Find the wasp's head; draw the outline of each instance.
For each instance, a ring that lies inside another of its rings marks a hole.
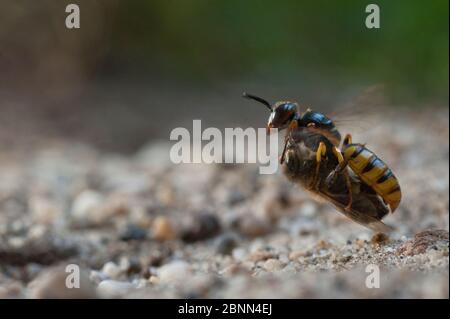
[[[268,130],[272,128],[276,128],[280,130],[287,128],[289,124],[296,116],[298,111],[298,107],[296,103],[292,102],[285,101],[281,101],[274,104],[271,114],[270,114],[267,126]]]
[[[265,105],[271,112],[268,120],[267,127],[268,134],[272,128],[276,128],[280,130],[287,128],[292,120],[297,116],[298,112],[298,107],[297,103],[285,101],[281,101],[276,103],[272,106],[265,100],[259,97],[245,93],[242,95],[247,98],[255,100]]]

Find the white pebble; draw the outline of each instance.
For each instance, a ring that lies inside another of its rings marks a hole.
[[[312,217],[315,215],[317,208],[317,206],[312,202],[305,202],[301,207],[301,215],[305,217]]]
[[[124,282],[112,280],[105,280],[101,282],[100,283],[97,288],[97,292],[101,297],[106,298],[115,298],[123,296],[128,293],[131,289],[135,288],[136,287],[132,284],[128,282]]]
[[[85,190],[78,195],[75,199],[72,205],[71,214],[74,219],[78,221],[83,221],[90,220],[98,214],[98,210],[101,205],[103,201],[103,197],[98,193],[91,190]]]
[[[102,272],[100,271],[94,271],[94,270],[90,272],[89,279],[93,282],[97,284],[98,284],[103,281],[108,279],[108,276]]]
[[[113,262],[108,262],[103,266],[102,270],[102,274],[103,273],[110,278],[115,279],[120,275],[121,271],[120,267],[118,266]]]
[[[191,273],[191,268],[189,264],[183,261],[175,261],[168,264],[164,265],[158,269],[158,275],[161,282],[168,283],[179,282],[187,279],[187,278]]]
[[[276,259],[269,259],[265,261],[264,265],[264,269],[265,269],[270,272],[281,270],[283,267],[283,263],[280,261]]]
[[[232,254],[233,258],[239,261],[243,261],[246,257],[247,253],[246,253],[245,249],[241,248],[235,248],[234,250],[233,248]]]
[[[32,216],[35,221],[42,224],[50,224],[54,222],[62,210],[53,202],[45,198],[38,197],[36,196],[32,196],[29,201],[29,208]]]

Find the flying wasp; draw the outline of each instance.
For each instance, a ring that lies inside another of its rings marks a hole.
[[[277,102],[272,105],[264,99],[244,92],[243,97],[255,100],[265,105],[271,111],[267,125],[268,134],[275,128],[282,130],[287,129],[283,151],[280,157],[280,161],[284,175],[291,181],[299,184],[312,194],[314,198],[331,203],[339,211],[356,222],[379,232],[388,232],[393,230],[381,221],[383,217],[397,208],[401,199],[401,190],[397,179],[385,163],[363,145],[352,143],[351,135],[347,134],[344,139],[341,150],[338,148],[341,141],[341,135],[332,120],[322,113],[308,109],[301,114],[297,103],[286,101]]]

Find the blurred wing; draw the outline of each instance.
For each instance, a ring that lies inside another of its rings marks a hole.
[[[348,210],[345,209],[343,203],[338,198],[343,197],[346,201],[349,197],[342,195],[330,196],[326,194],[320,193],[325,197],[329,200],[329,201],[338,211],[346,216],[355,222],[376,232],[387,233],[393,232],[394,228],[382,222],[380,219],[363,212],[354,209]]]
[[[380,107],[386,104],[384,94],[384,89],[382,85],[375,85],[369,87],[348,102],[331,110],[327,115],[335,124],[343,136],[348,132],[360,131],[360,132],[369,130],[376,126],[377,126]]]

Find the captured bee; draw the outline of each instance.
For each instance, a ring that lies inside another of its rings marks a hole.
[[[397,179],[389,167],[378,157],[371,151],[361,144],[353,144],[352,139],[350,134],[347,134],[343,141],[342,150],[343,159],[335,169],[327,178],[328,182],[331,182],[338,172],[344,170],[347,164],[355,174],[366,184],[372,188],[379,195],[383,198],[384,202],[390,206],[391,212],[394,212],[398,206],[401,200],[401,190]]]
[[[287,129],[283,151],[280,160],[284,174],[290,180],[301,185],[317,199],[321,199],[331,203],[342,213],[356,222],[379,232],[388,232],[393,229],[380,221],[389,211],[393,212],[397,207],[401,198],[401,191],[397,180],[390,169],[372,152],[360,144],[352,144],[351,136],[347,135],[343,142],[342,151],[338,149],[341,139],[341,135],[332,121],[322,113],[307,110],[301,114],[296,103],[290,102],[277,102],[272,106],[265,100],[255,96],[244,93],[244,97],[256,100],[267,106],[271,112],[267,126],[268,134],[273,127],[280,130]]]

